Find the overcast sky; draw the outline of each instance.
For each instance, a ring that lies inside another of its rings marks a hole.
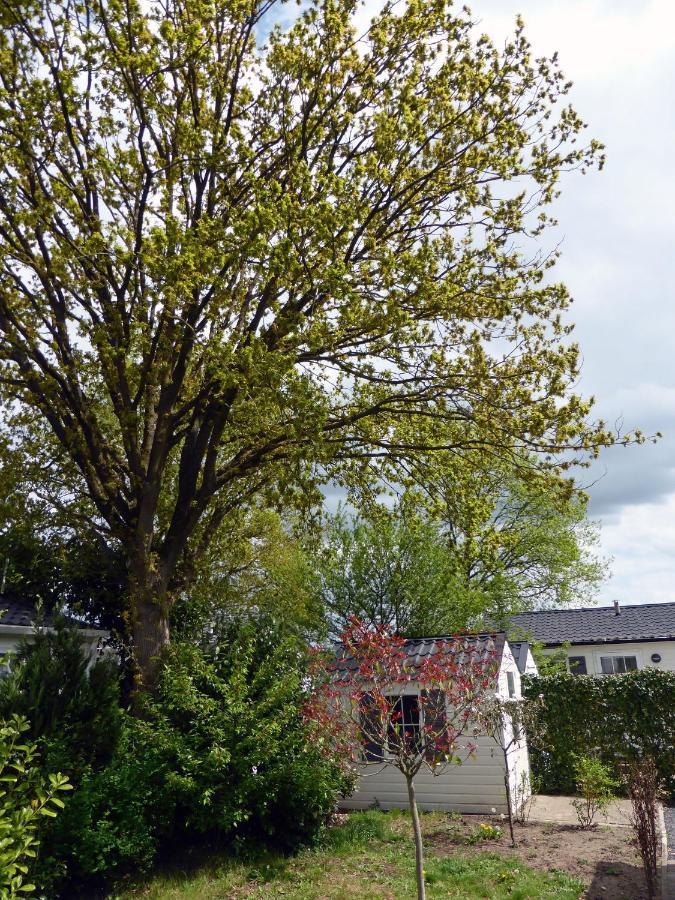
[[[597,413],[611,421],[621,417],[627,428],[639,427],[646,432],[663,431],[659,444],[607,451],[591,477],[600,479],[590,487],[592,517],[602,522],[602,550],[612,558],[612,577],[599,596],[601,603],[614,599],[634,603],[675,600],[675,32],[675,2],[669,0],[477,0],[470,6],[483,31],[501,42],[511,29],[516,13],[524,17],[527,35],[537,54],[558,51],[564,72],[575,82],[571,100],[589,126],[588,131],[607,145],[607,163],[603,173],[568,177],[557,209],[563,243],[558,273],[576,298],[571,314],[584,358],[581,390],[597,397]]]

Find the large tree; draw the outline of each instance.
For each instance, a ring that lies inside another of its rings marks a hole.
[[[565,288],[544,278],[552,258],[539,256],[529,239],[545,230],[561,172],[601,160],[599,144],[578,142],[583,124],[563,99],[569,87],[553,60],[534,60],[520,27],[501,51],[475,30],[468,13],[439,0],[387,4],[359,39],[353,27],[354,0],[313,1],[287,31],[273,30],[264,48],[255,45],[276,0],[0,0],[0,380],[9,407],[32,410],[48,423],[103,528],[123,550],[137,664],[146,684],[152,681],[154,657],[169,640],[169,611],[189,556],[204,550],[228,513],[271,484],[278,491],[318,474],[377,476],[378,459],[404,461],[443,445],[436,423],[455,423],[452,449],[482,446],[503,457],[524,445],[534,452],[592,451],[612,437],[587,419],[590,406],[573,394],[579,355],[560,316],[569,302]]]

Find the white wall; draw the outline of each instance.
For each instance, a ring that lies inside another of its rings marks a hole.
[[[600,660],[601,655],[615,655],[636,656],[638,668],[641,669],[649,666],[666,671],[675,671],[675,641],[656,641],[652,642],[617,643],[613,644],[574,645],[567,648],[567,656],[586,656],[587,674],[602,674]],[[653,663],[650,658],[654,654],[660,654],[661,662]],[[553,648],[547,648],[545,652],[550,653],[555,652]]]
[[[436,777],[424,768],[415,778],[416,799],[420,808],[426,810],[455,810],[459,812],[489,814],[493,808],[499,813],[507,811],[504,793],[503,767],[498,748],[488,737],[479,736],[471,739],[478,747],[474,758],[469,758],[460,765],[449,765]],[[370,762],[362,767],[363,774],[353,795],[339,804],[341,809],[366,809],[376,805],[384,809],[408,807],[408,795],[404,777],[396,768]],[[498,753],[491,752],[494,747]]]
[[[530,786],[529,775],[530,771],[529,758],[526,741],[524,740],[511,746],[508,755],[509,781],[512,806],[516,808],[523,772],[526,776],[526,792],[525,797],[520,797],[521,802],[529,793]],[[504,651],[499,680],[499,696],[503,699],[509,699],[508,684],[508,672],[512,672],[515,684],[515,698],[520,699],[522,695],[521,684],[521,675],[507,643]],[[528,649],[528,665],[526,669],[527,674],[536,674],[537,670],[530,651]],[[510,723],[505,727],[505,747],[509,742],[513,735]],[[493,742],[494,751],[503,759],[503,754],[500,748]]]
[[[12,652],[16,649],[23,640],[30,639],[34,632],[33,628],[26,626],[0,626],[0,657]],[[81,629],[82,643],[85,650],[94,661],[99,642],[109,637],[109,632],[95,629]]]

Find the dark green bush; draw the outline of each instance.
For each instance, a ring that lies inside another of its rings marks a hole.
[[[119,742],[111,762],[101,770],[88,769],[82,775],[75,791],[58,821],[47,833],[37,877],[49,897],[93,897],[111,877],[130,872],[145,872],[152,866],[164,842],[170,841],[176,828],[174,796],[168,788],[170,775],[159,747],[153,746],[147,727],[130,716],[125,718]]]
[[[615,777],[619,777],[625,765],[650,755],[654,759],[665,789],[675,795],[675,673],[648,668],[616,676],[578,676],[566,673],[523,679],[524,695],[533,698],[543,694],[544,701],[541,718],[549,746],[546,751],[530,748],[533,770],[542,778],[544,792],[573,792],[575,783],[575,755],[595,756],[609,766]]]
[[[343,776],[307,743],[301,715],[307,658],[297,639],[285,635],[268,622],[228,625],[202,649],[192,642],[177,643],[166,652],[153,696],[144,698],[141,719],[120,710],[116,666],[101,662],[88,669],[77,632],[62,622],[54,631],[41,630],[14,658],[11,676],[0,684],[0,715],[25,714],[43,752],[43,766],[50,771],[56,768],[70,776],[76,788],[58,819],[43,825],[36,878],[47,896],[94,897],[111,878],[148,869],[161,854],[197,841],[241,846],[247,842],[261,842],[288,852],[317,838],[340,790],[347,788]]]
[[[100,659],[90,666],[90,657],[83,651],[82,639],[77,629],[63,619],[58,619],[53,629],[38,628],[30,640],[23,641],[12,657],[10,674],[0,681],[0,718],[15,714],[24,716],[29,720],[31,737],[39,741],[45,768],[66,772],[73,780],[90,767],[99,768],[110,760],[118,742],[122,718],[120,706],[118,666],[113,659]]]
[[[170,789],[176,801],[176,817],[186,832],[226,838],[263,840],[286,852],[313,840],[334,806],[338,792],[347,787],[341,774],[307,743],[300,712],[307,657],[294,638],[282,636],[274,627],[258,622],[232,628],[219,636],[206,651],[187,643],[170,648],[155,692],[144,711],[144,725],[155,747],[159,747],[168,772]]]

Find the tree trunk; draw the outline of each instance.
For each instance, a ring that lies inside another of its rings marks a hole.
[[[166,583],[154,570],[150,563],[130,565],[129,590],[129,600],[132,623],[133,655],[135,668],[136,692],[153,689],[156,679],[160,654],[170,641],[169,618],[169,607]]]
[[[513,823],[513,813],[510,786],[508,754],[506,751],[503,751],[504,759],[504,780],[508,817],[511,841],[511,846],[515,848],[516,846]]]
[[[425,900],[426,895],[425,891],[424,872],[424,858],[422,834],[420,820],[416,800],[413,779],[411,776],[406,776],[410,811],[412,820],[416,857],[416,872],[417,894],[418,900]]]

